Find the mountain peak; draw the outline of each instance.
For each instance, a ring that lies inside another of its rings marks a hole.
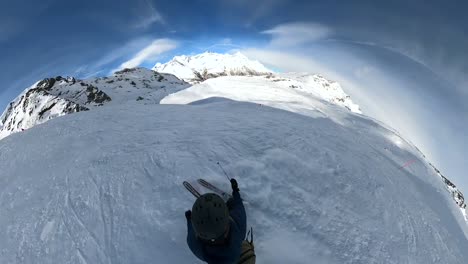
[[[259,62],[248,58],[240,52],[236,52],[231,54],[223,54],[207,51],[200,54],[188,56],[186,55],[175,56],[172,60],[166,63],[157,63],[153,68],[154,71],[173,74],[190,83],[199,83],[208,79],[223,76],[252,76],[267,75],[273,72]]]

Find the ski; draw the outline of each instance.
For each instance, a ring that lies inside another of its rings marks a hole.
[[[199,198],[201,195],[189,182],[185,181],[184,180],[183,184],[186,189],[193,195],[197,198]]]
[[[202,186],[218,194],[227,200],[228,200],[233,197],[229,194],[215,186],[207,181],[203,179],[198,179],[197,182]]]

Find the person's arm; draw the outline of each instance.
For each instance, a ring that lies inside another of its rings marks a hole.
[[[246,233],[246,213],[245,208],[243,204],[242,199],[240,195],[238,185],[236,180],[235,179],[231,179],[231,186],[233,191],[232,193],[233,199],[232,208],[230,211],[230,215],[231,217],[237,225],[238,226],[241,233],[242,237],[245,237]]]
[[[188,229],[187,236],[187,243],[190,249],[194,255],[198,258],[203,261],[207,261],[205,259],[203,248],[201,242],[196,238],[191,221],[191,211],[188,211],[184,214],[186,215],[187,223],[187,231]]]

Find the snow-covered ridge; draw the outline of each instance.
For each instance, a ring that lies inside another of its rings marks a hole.
[[[323,115],[328,109],[325,102],[345,108],[356,113],[361,113],[359,106],[353,103],[349,96],[344,93],[339,84],[330,82],[319,75],[297,74],[289,74],[285,76],[278,74],[264,76],[227,76],[210,79],[168,96],[160,102],[164,104],[185,104],[212,97],[222,97],[240,101],[250,102],[282,109],[298,113],[303,113],[307,114],[311,111],[319,110]],[[330,112],[327,117],[335,114]]]
[[[420,157],[427,165],[431,173],[433,172],[440,178],[444,185],[446,190],[450,195],[458,208],[461,212],[466,223],[468,226],[468,212],[466,202],[463,193],[457,188],[455,184],[442,174],[442,173],[436,166],[432,164],[423,152],[416,146],[412,143],[404,139],[398,132],[382,123],[378,121],[380,125],[385,127],[394,134],[392,140],[396,142],[396,144],[401,145],[405,144],[409,145],[418,153]],[[411,160],[403,165],[404,167],[411,166],[415,160]]]
[[[341,86],[338,82],[332,81],[319,74],[297,73],[288,73],[286,74],[281,74],[284,80],[282,81],[294,82],[298,82],[295,84],[291,84],[290,88],[291,87],[304,92],[313,94],[322,99],[337,105],[342,106],[355,113],[362,113],[360,109],[359,105],[352,101],[351,97],[347,94],[346,94]]]
[[[47,78],[28,88],[13,101],[9,105],[0,118],[0,139],[14,133],[22,131],[57,117],[72,113],[89,110],[100,106],[133,102],[140,103],[157,103],[167,95],[189,86],[190,85],[170,74],[162,74],[143,68],[121,70],[110,77],[93,78],[85,80],[78,80],[72,77],[64,78],[60,76],[53,78]]]
[[[260,62],[248,59],[246,56],[239,52],[232,54],[222,54],[210,52],[206,52],[201,54],[190,56],[183,55],[181,56],[176,56],[170,61],[164,64],[158,63],[154,66],[153,70],[158,72],[174,74],[176,76],[192,84],[202,82],[208,79],[223,76],[250,76],[267,75],[273,72],[268,69],[262,64]]]
[[[433,164],[429,163],[430,165],[435,171],[442,179],[445,184],[447,190],[451,195],[457,205],[459,206],[462,213],[464,217],[466,222],[468,223],[468,214],[466,202],[462,193],[456,186],[455,184],[454,184],[439,171]]]

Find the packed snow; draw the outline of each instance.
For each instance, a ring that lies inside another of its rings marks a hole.
[[[340,107],[318,101],[321,106],[298,114],[258,104],[212,98],[187,105],[167,105],[131,103],[119,104],[61,117],[0,140],[0,209],[3,213],[0,218],[0,263],[176,263],[199,263],[187,247],[184,211],[191,208],[195,198],[182,187],[182,181],[204,177],[228,191],[229,183],[218,166],[219,161],[228,174],[238,180],[242,196],[247,202],[248,225],[254,227],[257,263],[436,263],[463,264],[468,258],[467,229],[462,217],[438,176],[414,147],[403,140],[397,145],[392,138],[394,133],[371,120]],[[334,113],[334,119],[323,116],[325,112]],[[417,160],[403,168],[402,164]]]
[[[257,75],[267,75],[273,72],[268,69],[262,64],[260,62],[248,59],[246,56],[239,52],[232,54],[222,54],[210,52],[206,52],[201,54],[190,56],[183,55],[174,57],[172,60],[164,64],[158,63],[153,67],[153,70],[159,72],[172,74],[190,83],[198,83],[206,80],[207,79],[222,76],[234,76]]]

